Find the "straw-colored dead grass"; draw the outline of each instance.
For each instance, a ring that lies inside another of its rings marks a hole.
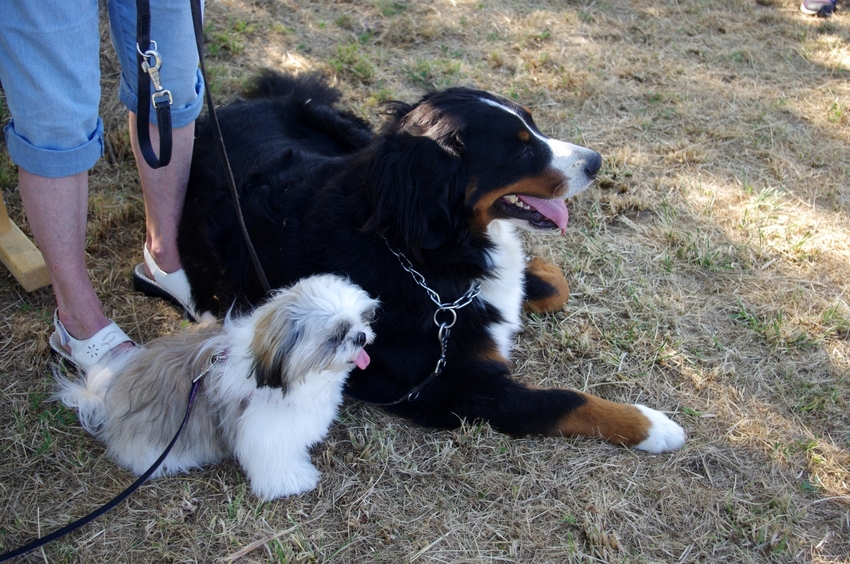
[[[574,298],[560,314],[528,317],[516,360],[517,377],[534,385],[579,387],[616,400],[645,403],[669,412],[690,434],[683,451],[652,457],[588,440],[509,439],[475,423],[451,433],[419,429],[363,404],[347,403],[327,442],[313,454],[324,475],[318,490],[298,498],[262,504],[252,496],[234,463],[148,484],[109,516],[21,561],[118,562],[850,562],[850,221],[850,18],[843,12],[826,21],[803,17],[792,0],[637,0],[630,2],[463,0],[345,2],[277,0],[220,0],[208,4],[207,32],[215,94],[223,102],[257,69],[322,70],[331,75],[350,106],[371,120],[385,99],[414,100],[428,88],[474,84],[528,104],[545,133],[599,149],[606,161],[598,187],[571,204],[571,228],[564,238],[527,237],[529,250],[558,262],[568,274]],[[0,508],[0,550],[10,549],[92,510],[132,481],[78,425],[72,413],[46,399],[53,389],[47,343],[54,304],[49,289],[26,295],[9,276],[0,280]],[[178,329],[182,320],[171,308],[132,292],[129,273],[142,254],[143,212],[122,112],[115,100],[115,60],[107,57],[104,78],[108,152],[92,174],[89,253],[98,291],[112,317],[139,342]],[[3,156],[0,183],[12,216],[23,223],[14,170]]]

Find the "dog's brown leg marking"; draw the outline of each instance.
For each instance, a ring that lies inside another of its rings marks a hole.
[[[483,347],[479,350],[474,352],[470,351],[472,357],[484,362],[503,365],[507,367],[511,365],[510,361],[504,357],[493,342],[489,342],[487,346]]]
[[[601,438],[612,443],[632,447],[642,442],[649,436],[650,422],[639,409],[632,405],[608,401],[589,394],[577,392],[583,397],[586,403],[572,411],[560,420],[552,431],[550,436],[585,436],[593,438]]]
[[[536,257],[530,260],[526,267],[526,276],[534,276],[552,288],[552,293],[542,297],[526,300],[524,304],[524,310],[536,313],[550,313],[558,311],[569,301],[570,287],[561,270],[555,264]]]

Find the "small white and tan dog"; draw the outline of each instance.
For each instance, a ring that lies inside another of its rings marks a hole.
[[[200,384],[189,420],[174,448],[152,477],[182,472],[234,456],[246,473],[254,494],[266,500],[305,492],[316,487],[320,474],[310,461],[309,448],[323,439],[337,414],[345,381],[354,366],[365,368],[370,359],[363,348],[375,338],[370,325],[379,303],[358,287],[335,275],[318,275],[301,280],[290,288],[276,291],[268,302],[245,317],[229,317],[221,324],[210,319],[181,332],[113,356],[94,366],[84,378],[72,380],[57,374],[59,389],[55,397],[77,410],[83,426],[107,445],[107,454],[137,475],[143,474],[166,449],[184,416],[192,381],[217,358]]]

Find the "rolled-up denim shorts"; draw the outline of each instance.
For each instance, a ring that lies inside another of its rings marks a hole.
[[[103,124],[98,111],[101,96],[100,79],[100,41],[97,0],[4,0],[0,17],[0,78],[12,118],[4,128],[9,153],[14,163],[31,173],[48,177],[63,177],[89,170],[103,153]],[[151,36],[162,58],[161,77],[162,86],[173,94],[172,123],[175,128],[187,126],[199,116],[203,102],[203,83],[199,70],[189,0],[151,0]],[[136,112],[138,106],[136,48],[136,0],[108,0],[111,37],[121,65],[120,99],[130,111]],[[151,110],[151,121],[156,122],[156,112]]]

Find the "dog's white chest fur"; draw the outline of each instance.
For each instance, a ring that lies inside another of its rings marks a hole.
[[[481,281],[481,298],[500,312],[504,321],[490,326],[490,332],[501,353],[506,359],[510,358],[515,335],[520,327],[522,302],[524,294],[524,273],[526,260],[522,245],[513,225],[505,221],[495,220],[488,225],[488,234],[495,245],[488,255],[493,267],[493,275]]]

